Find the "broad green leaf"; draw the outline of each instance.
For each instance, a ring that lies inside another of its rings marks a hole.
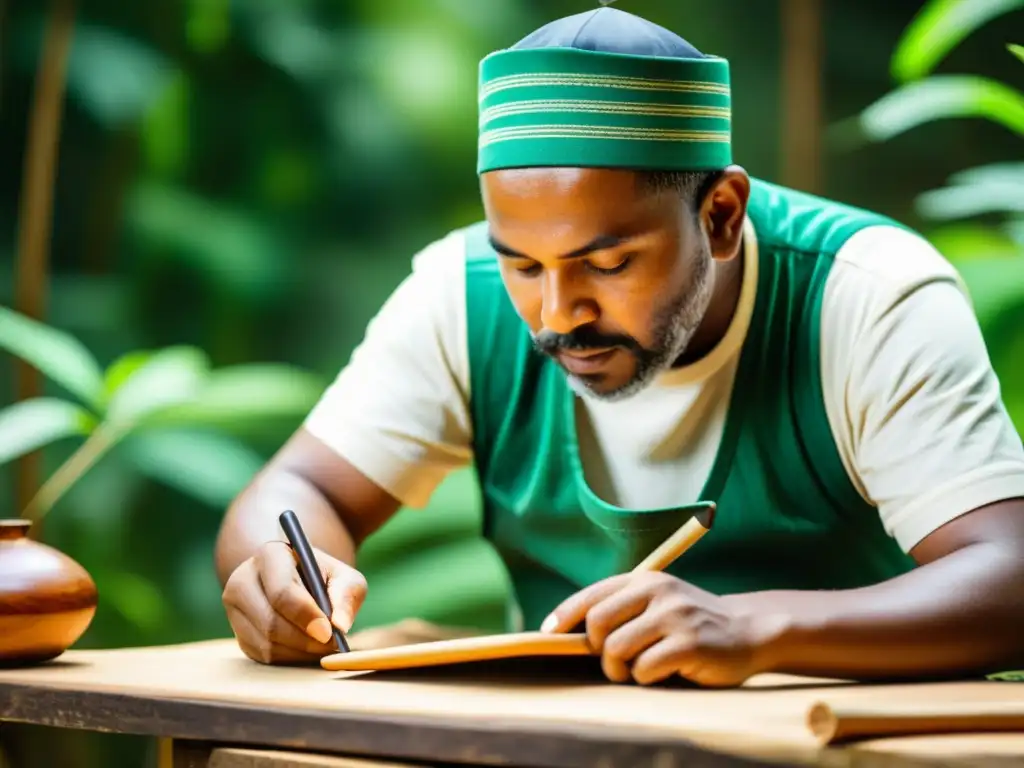
[[[163,258],[172,258],[213,282],[220,289],[253,302],[264,301],[279,294],[288,283],[285,256],[288,250],[279,240],[277,235],[254,213],[229,208],[215,201],[198,196],[186,189],[166,184],[149,182],[138,185],[128,197],[126,205],[126,222],[133,236],[145,245],[153,245]]]
[[[1016,258],[1024,253],[1024,242],[1018,243],[1006,232],[998,228],[975,223],[958,223],[944,226],[926,232],[927,239],[950,261],[957,262],[977,258]]]
[[[174,424],[182,426],[222,426],[229,427],[266,418],[298,418],[308,413],[322,393],[325,384],[319,377],[289,365],[256,363],[225,367],[212,372],[195,398],[153,416],[147,424]]]
[[[1024,670],[1017,670],[1015,671],[1009,671],[994,673],[987,675],[987,679],[995,681],[1006,682],[1024,682]]]
[[[1008,221],[1003,225],[1003,229],[1007,235],[1024,249],[1024,216],[1014,218]]]
[[[204,352],[196,347],[180,346],[167,348],[156,352],[138,368],[129,374],[110,398],[107,413],[107,420],[120,428],[138,423],[143,419],[153,414],[187,402],[199,394],[209,373],[209,361]]]
[[[124,571],[96,574],[97,586],[103,597],[103,602],[112,607],[132,626],[147,632],[155,631],[162,625],[169,613],[170,607],[159,586],[150,580],[136,573]]]
[[[368,582],[370,598],[360,610],[357,626],[361,628],[388,623],[408,617],[413,617],[447,624],[454,615],[484,615],[498,621],[503,620],[505,604],[509,591],[507,574],[499,558],[488,542],[476,537],[425,549],[364,571]]]
[[[383,526],[366,540],[359,549],[359,565],[372,568],[411,552],[454,541],[478,537],[481,529],[481,516],[478,486],[473,469],[463,469],[450,474],[436,490],[425,509],[402,509]]]
[[[891,62],[892,74],[898,82],[907,82],[927,76],[945,56],[973,32],[992,19],[1024,6],[1024,0],[932,0],[924,5],[904,31],[898,43]]]
[[[79,341],[69,334],[37,321],[7,307],[0,306],[0,347],[28,363],[89,406],[100,407],[103,394],[103,375],[100,367],[92,355]]]
[[[1024,183],[1024,163],[1016,162],[999,162],[972,167],[955,172],[949,178],[949,183],[959,184],[1002,183]]]
[[[67,69],[67,87],[69,96],[83,104],[89,113],[106,126],[115,127],[131,123],[139,119],[159,97],[175,74],[175,67],[158,51],[113,29],[78,21],[75,29]]]
[[[179,175],[186,166],[189,156],[190,126],[188,120],[192,88],[187,73],[180,72],[166,87],[160,97],[147,111],[143,117],[140,128],[140,146],[148,168],[154,177],[170,178]]]
[[[974,259],[958,264],[957,268],[969,291],[976,314],[981,324],[986,327],[1004,313],[1024,306],[1024,268],[1010,260],[1003,258]]]
[[[988,119],[1024,136],[1024,94],[1000,82],[979,76],[959,75],[941,75],[904,85],[879,99],[862,112],[859,119],[861,129],[871,140],[884,141],[922,124],[936,120],[969,117]]]
[[[74,436],[83,436],[89,433],[96,423],[95,417],[76,404],[55,398],[35,398],[13,404],[0,412],[0,463],[5,463],[61,439]]]
[[[104,390],[105,396],[108,400],[129,378],[152,358],[153,354],[152,350],[139,350],[124,354],[109,365],[104,374]]]
[[[135,435],[122,445],[132,465],[147,476],[169,486],[218,510],[223,510],[248,483],[264,464],[265,460],[239,441],[213,433],[182,430],[155,430]]]
[[[229,0],[190,0],[187,13],[186,34],[190,45],[194,50],[208,54],[217,52],[225,45],[230,33],[231,4]]]
[[[1024,63],[1024,46],[1015,44],[1008,44],[1007,49],[1019,59]]]
[[[966,218],[991,213],[1024,213],[1024,178],[1016,180],[995,181],[957,185],[925,192],[915,198],[915,209],[925,218],[946,220]]]

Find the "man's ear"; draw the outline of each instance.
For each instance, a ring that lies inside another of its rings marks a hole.
[[[743,228],[750,192],[750,178],[742,167],[734,165],[726,168],[720,176],[708,190],[701,206],[700,219],[709,241],[713,257],[718,260],[725,261],[736,257],[742,244]]]

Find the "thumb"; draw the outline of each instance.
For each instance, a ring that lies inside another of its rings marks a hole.
[[[361,572],[339,561],[335,561],[328,570],[327,577],[328,594],[332,608],[331,623],[343,632],[349,632],[354,622],[355,618],[365,599],[367,592],[367,581]]]

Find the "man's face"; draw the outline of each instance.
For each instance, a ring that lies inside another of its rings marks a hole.
[[[533,334],[535,346],[561,364],[576,391],[603,399],[620,399],[639,391],[680,357],[708,308],[712,290],[712,253],[707,237],[686,202],[673,190],[653,192],[640,187],[634,173],[620,170],[560,169],[495,170],[482,176],[482,191],[492,242],[500,257],[501,274],[512,303]]]

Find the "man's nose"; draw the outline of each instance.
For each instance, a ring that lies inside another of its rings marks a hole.
[[[541,320],[544,328],[554,333],[568,334],[578,327],[594,321],[598,315],[595,302],[579,292],[579,286],[574,284],[572,280],[554,270],[549,270],[545,276],[543,288]]]

